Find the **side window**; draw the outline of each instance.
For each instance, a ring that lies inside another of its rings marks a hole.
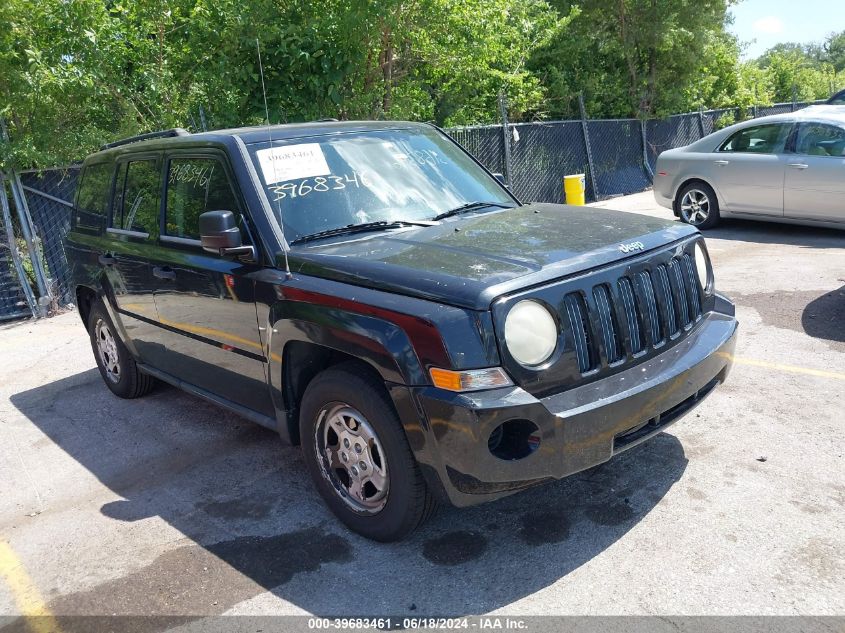
[[[111,192],[111,185],[114,168],[113,164],[105,163],[91,165],[85,168],[82,174],[77,200],[77,225],[98,228],[104,227],[109,205],[109,196]]]
[[[157,239],[159,232],[160,193],[160,171],[156,160],[140,160],[129,162],[125,167],[121,166],[118,172],[117,194],[112,226],[125,230],[148,233],[151,239]]]
[[[845,129],[830,125],[818,123],[804,123],[799,126],[796,142],[796,153],[804,155],[841,157],[845,155]]]
[[[165,219],[166,233],[171,236],[199,240],[199,216],[206,211],[217,210],[229,210],[238,216],[238,206],[234,192],[221,162],[213,158],[174,158],[169,162],[166,213]]]
[[[719,148],[719,152],[731,152],[775,154],[784,152],[785,142],[791,128],[791,124],[769,124],[745,128],[735,133]]]

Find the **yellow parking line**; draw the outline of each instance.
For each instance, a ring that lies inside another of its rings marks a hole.
[[[760,360],[735,356],[721,351],[719,355],[733,360],[736,364],[759,367],[773,370],[841,380],[845,380],[845,373],[814,369],[800,366],[776,363]]]
[[[10,591],[21,615],[27,618],[27,626],[34,633],[59,633],[59,628],[57,622],[48,609],[37,588],[11,546],[6,541],[0,541],[0,577],[4,580]]]

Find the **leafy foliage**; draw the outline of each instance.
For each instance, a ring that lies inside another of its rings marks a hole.
[[[802,45],[794,43],[783,43],[771,48],[753,62],[763,73],[763,85],[767,96],[774,101],[789,101],[794,97],[800,101],[814,100],[828,97],[845,83],[845,32],[830,35],[823,44]]]
[[[532,67],[541,77],[549,92],[550,114],[568,116],[575,114],[572,97],[583,90],[588,112],[595,117],[622,116],[658,116],[685,110],[707,99],[714,100],[731,93],[738,52],[738,46],[725,31],[727,0],[583,0],[561,8],[573,17],[567,28],[532,59]]]
[[[545,96],[538,77],[526,68],[527,57],[566,22],[543,0],[250,0],[149,0],[144,2],[88,0],[7,0],[4,16],[11,28],[0,33],[0,115],[7,119],[12,145],[4,147],[0,161],[19,166],[56,163],[80,158],[104,141],[148,130],[178,126],[193,128],[216,127],[256,124],[266,119],[255,42],[262,47],[270,120],[286,122],[319,118],[413,118],[451,125],[495,120],[499,91],[507,93],[515,118],[537,109]]]
[[[288,122],[326,117],[430,120],[444,126],[497,121],[498,94],[506,94],[511,121],[578,116],[577,94],[583,92],[590,117],[657,116],[704,107],[742,106],[791,99],[794,84],[797,99],[821,98],[845,83],[845,32],[832,35],[822,44],[778,46],[753,62],[740,63],[741,44],[726,30],[728,0],[147,0],[5,0],[0,42],[0,116],[6,124],[10,141],[0,140],[0,168],[57,164],[79,159],[104,142],[148,130],[179,126],[193,130],[257,124],[266,119],[255,41],[261,44],[270,120]]]

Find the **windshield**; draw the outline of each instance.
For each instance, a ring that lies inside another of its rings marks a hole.
[[[347,226],[382,221],[386,222],[432,220],[435,216],[468,203],[483,201],[501,205],[516,206],[514,200],[467,155],[435,129],[383,130],[289,139],[279,141],[251,144],[249,149],[274,213],[289,243],[307,235]]]

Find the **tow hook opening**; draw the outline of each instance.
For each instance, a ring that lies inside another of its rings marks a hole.
[[[510,461],[522,459],[529,456],[537,450],[541,442],[541,435],[538,426],[531,421],[520,419],[513,419],[505,422],[494,428],[488,439],[488,450],[496,457],[500,459]]]

